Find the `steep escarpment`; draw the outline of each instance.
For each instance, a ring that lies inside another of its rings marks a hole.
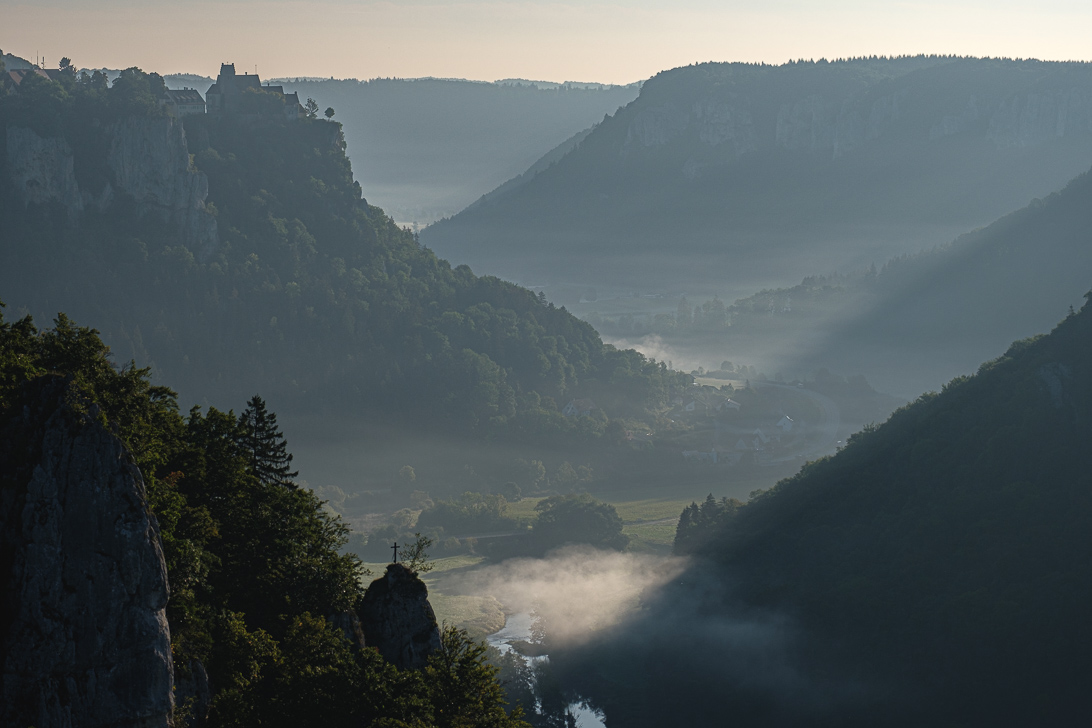
[[[183,243],[205,258],[215,250],[218,240],[216,220],[207,207],[208,178],[193,167],[181,122],[169,115],[148,118],[128,117],[108,125],[91,143],[98,148],[83,151],[87,156],[100,156],[105,159],[106,179],[96,180],[97,192],[81,188],[76,173],[75,154],[64,135],[42,137],[32,129],[14,125],[6,127],[6,155],[7,181],[23,206],[59,207],[73,224],[78,224],[86,207],[102,212],[111,210],[120,195],[133,202],[138,215],[153,215],[169,224]]]
[[[57,728],[72,726],[117,726],[121,728],[167,728],[173,709],[173,663],[165,608],[168,600],[167,573],[155,516],[150,513],[142,476],[118,438],[99,421],[99,407],[83,408],[75,388],[60,378],[44,381],[22,415],[7,423],[2,459],[6,470],[0,500],[3,606],[0,641],[3,677],[0,692],[0,724]]]
[[[942,57],[788,63],[784,65],[704,64],[665,71],[644,84],[639,98],[602,123],[566,157],[528,181],[427,229],[421,238],[445,257],[522,280],[626,286],[655,290],[719,293],[736,284],[744,289],[849,265],[859,265],[943,243],[1061,187],[1092,163],[1092,69],[1083,64]],[[577,251],[587,263],[574,270],[568,261]]]
[[[58,203],[71,218],[76,218],[83,210],[84,203],[74,172],[74,160],[72,151],[66,140],[60,137],[44,139],[28,128],[8,127],[6,133],[7,177],[21,203],[25,206]]]

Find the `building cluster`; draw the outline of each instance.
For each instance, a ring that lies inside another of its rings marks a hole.
[[[10,70],[6,70],[5,73],[13,88],[17,88],[27,76],[33,74],[52,81],[60,77],[66,71],[56,70],[49,70],[35,67],[31,68]]]
[[[709,451],[697,450],[683,450],[682,455],[687,462],[706,462],[716,464],[738,464],[748,453],[765,459],[779,452],[784,453],[786,447],[798,442],[802,434],[800,424],[787,415],[782,415],[777,422],[767,427],[741,427],[731,414],[740,412],[742,406],[739,402],[726,396],[722,393],[697,388],[689,398],[677,397],[672,401],[676,408],[676,416],[699,412],[714,413],[713,420],[714,429],[713,444]]]
[[[222,64],[215,83],[207,90],[204,99],[195,89],[168,90],[160,102],[172,114],[180,117],[195,114],[226,115],[241,115],[253,113],[254,105],[248,104],[245,94],[249,92],[273,94],[283,100],[283,115],[290,120],[295,120],[307,115],[296,93],[285,93],[283,86],[262,85],[258,74],[237,74],[233,64]]]
[[[291,121],[305,116],[307,112],[300,101],[297,93],[286,93],[282,85],[262,85],[257,74],[236,74],[234,64],[222,64],[216,81],[206,92],[204,97],[195,88],[167,89],[159,100],[159,104],[175,117],[181,117],[199,114],[222,115],[251,115],[259,105],[247,103],[248,99],[243,95],[248,92],[272,94],[283,100],[283,115]],[[6,70],[0,78],[6,77],[13,89],[17,89],[26,77],[33,74],[52,81],[57,80],[61,75],[71,71],[33,68]]]
[[[298,93],[285,93],[283,87],[270,85],[262,86],[258,75],[246,73],[238,75],[233,64],[222,64],[216,82],[207,90],[205,102],[206,114],[232,114],[249,113],[245,106],[245,95],[248,91],[275,94],[283,99],[285,117],[291,120],[299,119],[306,114],[304,107],[299,103]]]

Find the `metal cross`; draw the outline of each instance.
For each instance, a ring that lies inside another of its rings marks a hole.
[[[398,549],[399,547],[397,543],[395,542],[392,547],[393,551],[393,558],[392,563],[398,563]]]

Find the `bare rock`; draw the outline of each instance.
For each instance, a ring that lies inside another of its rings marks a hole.
[[[130,118],[119,121],[109,129],[110,145],[107,160],[114,189],[134,198],[145,213],[154,213],[177,226],[184,243],[203,258],[215,249],[217,242],[216,220],[208,212],[205,202],[208,194],[208,178],[192,166],[182,123],[173,116],[152,118]]]
[[[64,138],[42,138],[29,128],[9,127],[6,131],[6,154],[8,161],[8,176],[18,198],[24,207],[33,204],[60,203],[70,219],[76,219],[83,210],[83,202],[74,172],[74,157],[71,149]]]
[[[71,222],[77,223],[88,207],[105,212],[120,195],[134,200],[140,213],[158,217],[173,227],[182,243],[192,250],[198,259],[205,260],[217,249],[219,239],[216,220],[206,204],[208,193],[207,176],[193,168],[182,123],[174,117],[128,118],[111,124],[103,138],[109,178],[103,190],[95,196],[81,190],[74,172],[74,155],[68,142],[62,137],[43,138],[31,129],[10,126],[6,130],[6,175],[22,205],[61,204]]]
[[[155,518],[148,510],[143,479],[119,439],[97,421],[94,407],[89,415],[64,402],[74,395],[66,384],[57,379],[43,388],[36,411],[26,408],[20,422],[8,430],[3,455],[7,469],[0,492],[0,669],[0,725],[45,728],[91,727],[132,728],[168,728],[173,709],[173,668],[165,607],[168,596],[166,569]]]
[[[423,669],[427,664],[429,655],[440,648],[440,634],[434,611],[428,601],[427,587],[416,574],[401,564],[390,564],[383,576],[371,583],[363,599],[361,618],[366,646],[377,648],[381,655],[400,669]]]

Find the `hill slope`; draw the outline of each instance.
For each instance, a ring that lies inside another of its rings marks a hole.
[[[254,94],[252,114],[245,118],[188,117],[184,130],[154,104],[160,79],[128,70],[109,88],[101,76],[34,81],[0,100],[0,117],[8,141],[0,166],[0,243],[5,265],[0,266],[0,292],[12,308],[47,318],[62,310],[98,325],[120,359],[154,367],[157,376],[176,383],[185,401],[238,401],[259,389],[283,411],[370,416],[420,429],[524,437],[603,433],[607,418],[564,418],[559,411],[571,397],[591,396],[614,417],[653,407],[686,379],[633,353],[606,348],[592,328],[525,289],[446,264],[362,197],[347,160],[339,125],[319,119],[287,123],[262,111],[279,99],[267,93]]]
[[[721,308],[715,321],[707,303],[702,326],[683,327],[674,319],[660,327],[634,326],[634,333],[618,332],[635,342],[646,329],[663,336],[666,346],[708,350],[707,358],[758,359],[767,371],[810,372],[824,366],[836,371],[861,372],[882,389],[910,397],[937,388],[954,376],[974,371],[980,361],[999,355],[1012,340],[1030,336],[1051,326],[1070,307],[1079,305],[1092,279],[1092,174],[1081,174],[1062,190],[1004,217],[990,225],[925,253],[892,259],[883,266],[843,275],[811,276],[795,287],[766,290]],[[616,333],[617,322],[609,320],[597,324],[608,334]]]
[[[1092,547],[1086,535],[1092,522],[1092,457],[1085,445],[1092,431],[1092,305],[1066,318],[1050,335],[1015,343],[1003,357],[898,411],[887,423],[854,436],[839,454],[814,463],[745,504],[715,501],[688,515],[676,546],[705,557],[671,589],[651,601],[646,619],[576,657],[569,666],[618,725],[712,725],[729,713],[743,724],[813,725],[821,719],[840,725],[973,725],[1070,724],[1089,710],[1087,683],[1092,673],[1092,634],[1085,615],[1092,595]],[[666,671],[659,665],[677,664],[694,640],[704,640],[703,654],[693,657],[695,670]],[[628,683],[619,676],[649,669],[647,680]],[[696,615],[692,623],[678,618],[674,610]]]
[[[951,376],[973,370],[977,362],[1001,352],[1009,341],[1041,332],[1069,308],[1079,304],[1092,279],[1092,176],[1086,172],[1060,191],[955,242],[951,246],[915,260],[903,261],[875,279],[874,296],[858,316],[838,321],[830,335],[800,357],[806,360],[821,360],[829,366],[844,366],[850,361],[867,368],[886,384],[896,387],[896,378],[912,381],[922,390],[933,388]]]
[[[449,259],[520,280],[625,286],[631,289],[731,294],[773,281],[784,283],[812,272],[874,261],[938,244],[1058,188],[1087,167],[1092,156],[1092,69],[1084,64],[920,57],[760,66],[709,63],[663,72],[644,84],[638,99],[604,122],[571,154],[521,187],[428,228],[421,239]],[[576,252],[582,257],[579,269],[569,263]]]

